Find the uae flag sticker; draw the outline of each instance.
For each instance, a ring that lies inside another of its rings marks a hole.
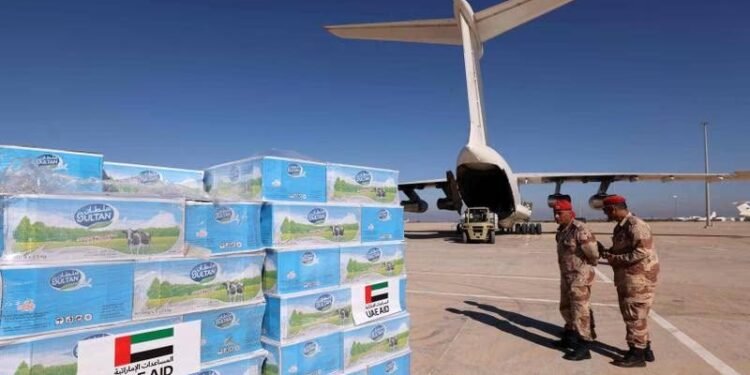
[[[377,283],[378,284],[367,285],[365,289],[365,302],[368,304],[379,301],[383,300],[388,299],[388,281]]]
[[[126,336],[117,337],[115,340],[114,350],[115,350],[114,364],[116,367],[174,354],[174,328],[167,328]]]

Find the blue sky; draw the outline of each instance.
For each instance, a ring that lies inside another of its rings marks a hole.
[[[462,57],[459,47],[340,40],[321,29],[326,24],[451,17],[452,5],[448,0],[315,1],[157,0],[149,1],[4,2],[0,7],[0,143],[102,152],[108,160],[197,169],[275,148],[296,151],[321,160],[399,169],[402,181],[441,177],[454,166],[458,151],[465,141],[468,119]],[[579,0],[487,43],[482,65],[490,142],[518,172],[581,171],[701,172],[703,165],[701,121],[710,121],[711,169],[717,171],[750,170],[749,119],[750,111],[750,25],[745,20],[750,4],[739,0],[706,2],[666,0]],[[633,209],[644,216],[672,216],[675,193],[678,197],[678,216],[702,213],[704,188],[699,184],[619,184],[613,190],[630,196]],[[750,199],[750,190],[746,183],[713,185],[713,203],[720,214],[735,215],[731,201]],[[537,204],[537,217],[548,218],[545,201],[553,186],[523,187],[524,198]],[[564,188],[581,204],[596,190],[594,185],[569,185]],[[494,0],[472,1],[476,11],[495,4]],[[580,215],[600,217],[582,207]]]

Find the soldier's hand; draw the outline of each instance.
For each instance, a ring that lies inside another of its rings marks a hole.
[[[601,242],[597,241],[597,247],[599,255],[602,258],[606,258],[608,251],[605,247]]]

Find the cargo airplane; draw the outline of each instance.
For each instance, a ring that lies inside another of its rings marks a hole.
[[[730,173],[519,173],[512,171],[508,163],[487,141],[480,64],[485,42],[510,30],[573,1],[571,0],[509,0],[475,13],[467,0],[453,0],[453,18],[394,22],[325,26],[329,32],[342,38],[439,44],[462,46],[464,59],[469,109],[469,128],[467,144],[459,151],[455,172],[448,170],[444,178],[403,183],[398,186],[408,199],[401,202],[407,212],[425,212],[429,206],[416,192],[429,187],[441,189],[446,196],[437,200],[437,208],[445,210],[453,210],[460,213],[464,204],[470,207],[488,207],[498,215],[498,226],[502,229],[527,233],[541,232],[541,225],[527,225],[531,212],[531,206],[521,200],[519,184],[555,183],[554,193],[548,197],[549,202],[568,197],[560,193],[563,182],[599,182],[599,187],[589,200],[590,207],[599,208],[610,184],[619,181],[716,181],[738,177]]]

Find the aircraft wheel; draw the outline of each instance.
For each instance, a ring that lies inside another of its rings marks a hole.
[[[522,225],[520,223],[516,223],[514,229],[513,233],[520,234],[521,232]]]
[[[494,231],[490,231],[489,236],[488,242],[491,244],[495,244],[495,233]]]

